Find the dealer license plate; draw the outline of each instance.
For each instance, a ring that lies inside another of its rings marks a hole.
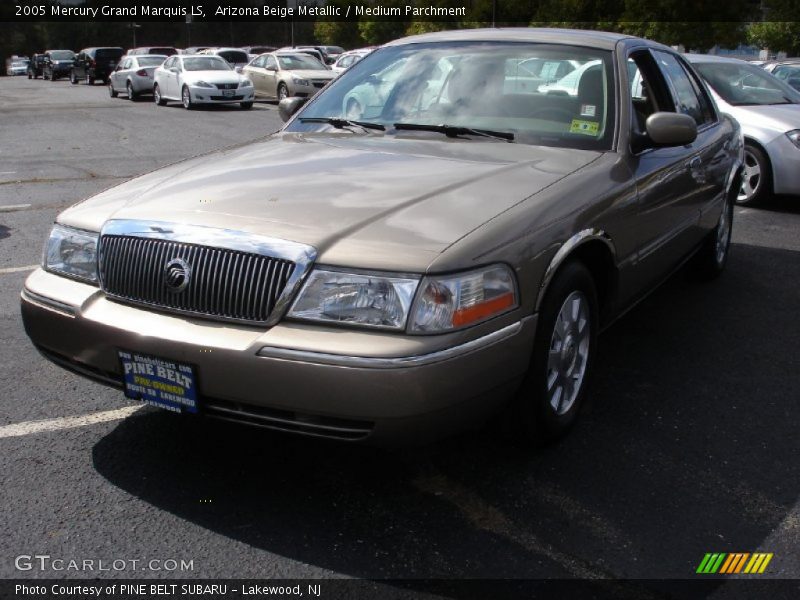
[[[235,90],[222,90],[222,93],[224,97],[233,97],[235,94]]]
[[[131,351],[119,350],[118,354],[122,367],[125,395],[130,398],[143,401],[148,404],[176,412],[197,412],[197,389],[195,372],[193,366]]]

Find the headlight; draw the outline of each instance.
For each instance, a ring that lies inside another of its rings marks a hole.
[[[98,234],[70,228],[56,224],[52,229],[44,250],[43,265],[46,270],[94,283],[98,282],[97,269],[97,252]]]
[[[309,80],[298,78],[293,78],[293,83],[297,86],[309,86],[311,85]]]
[[[409,320],[409,332],[430,333],[446,331],[461,328],[481,322],[515,308],[518,303],[514,275],[506,265],[497,265],[486,268],[450,276],[428,276],[423,279]]]
[[[312,272],[289,313],[290,317],[307,320],[347,323],[357,325],[402,330],[405,326],[408,313],[418,282],[417,278],[364,273],[349,273],[317,269]]]
[[[793,130],[786,133],[786,135],[789,139],[796,147],[800,148],[800,130]]]
[[[200,80],[201,81],[198,81],[193,84],[195,87],[210,88],[214,88],[215,86],[204,81]]]
[[[240,83],[240,87],[250,87],[252,86],[252,82],[248,79],[243,79]]]

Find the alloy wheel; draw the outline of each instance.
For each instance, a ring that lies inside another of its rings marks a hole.
[[[547,367],[546,384],[549,405],[559,416],[569,411],[580,393],[586,371],[590,349],[591,332],[589,303],[583,292],[576,290],[569,294],[562,305],[555,322],[551,339]]]
[[[746,202],[753,198],[759,192],[762,181],[762,168],[760,162],[752,152],[746,148],[744,158],[744,167],[742,177],[742,184],[737,200],[741,202]]]

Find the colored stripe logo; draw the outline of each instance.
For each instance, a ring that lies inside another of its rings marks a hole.
[[[701,574],[761,574],[765,572],[767,566],[773,557],[773,553],[706,553],[703,559],[697,568],[696,573]]]

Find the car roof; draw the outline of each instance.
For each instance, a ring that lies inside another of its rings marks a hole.
[[[163,59],[170,58],[166,55],[158,54],[145,54],[141,55],[132,55],[128,57],[138,59],[145,58],[165,58]]]
[[[715,55],[694,54],[688,53],[683,56],[692,63],[717,63],[740,64],[744,64],[752,66],[756,66],[746,61],[735,58]]]
[[[411,36],[390,42],[385,46],[391,46],[418,43],[458,41],[510,41],[549,43],[581,46],[609,50],[613,49],[621,40],[638,40],[635,36],[601,31],[547,28],[524,28],[493,28],[454,30],[429,33]],[[656,47],[664,48],[663,45],[648,40],[639,40]]]

